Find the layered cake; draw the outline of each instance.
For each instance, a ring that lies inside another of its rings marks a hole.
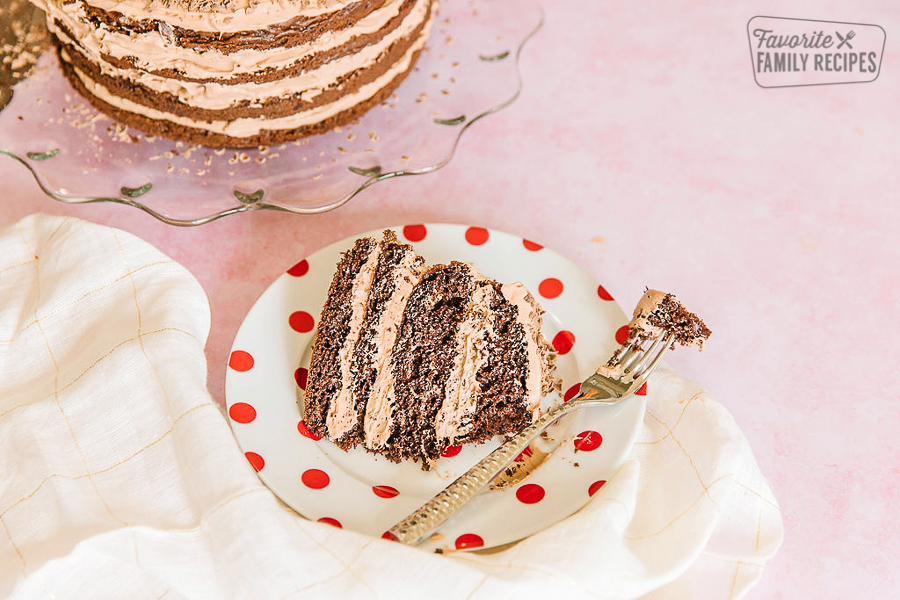
[[[56,42],[62,69],[73,86],[100,110],[122,122],[152,134],[211,146],[244,147],[281,142],[320,132],[352,120],[387,97],[408,74],[425,43],[437,6],[436,0],[32,0],[47,13],[48,27]]]
[[[504,284],[481,275],[473,265],[459,262],[429,266],[410,246],[402,243],[388,230],[382,240],[362,238],[343,254],[333,278],[314,339],[303,410],[307,428],[345,450],[358,445],[396,461],[413,458],[426,469],[451,445],[482,442],[496,435],[519,432],[539,414],[541,397],[558,387],[554,377],[554,352],[541,333],[543,311],[532,296],[520,283]]]

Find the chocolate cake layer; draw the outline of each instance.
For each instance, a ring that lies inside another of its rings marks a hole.
[[[376,245],[372,238],[360,238],[342,257],[329,290],[327,299],[320,316],[317,332],[310,359],[310,372],[315,372],[316,376],[308,381],[304,404],[304,420],[310,431],[322,437],[329,435],[326,425],[328,411],[332,408],[332,399],[336,397],[343,385],[343,376],[340,366],[340,352],[346,341],[351,329],[350,319],[353,284]]]
[[[446,447],[435,435],[434,424],[444,399],[446,382],[450,374],[456,349],[455,341],[458,327],[465,314],[475,284],[467,266],[463,263],[434,266],[423,278],[413,293],[406,308],[401,329],[393,353],[393,375],[396,407],[392,433],[383,452],[389,459],[417,458],[425,464],[437,458]]]
[[[711,333],[709,329],[701,319],[689,311],[677,300],[673,294],[667,293],[647,317],[647,321],[651,326],[656,327],[674,335],[674,342],[687,346],[695,345],[702,346]]]
[[[394,410],[390,376],[393,350],[409,298],[424,272],[424,260],[414,252],[410,246],[399,242],[393,232],[387,231],[381,243],[381,251],[373,285],[369,293],[364,324],[355,349],[353,368],[354,375],[353,392],[357,402],[358,412],[357,439],[371,449],[382,445],[389,434]]]
[[[478,419],[473,420],[472,428],[462,439],[450,440],[454,443],[459,441],[476,442],[490,438],[498,432],[513,432],[521,430],[532,421],[531,412],[522,410],[522,403],[526,393],[526,382],[523,374],[528,373],[526,331],[517,321],[517,308],[502,295],[500,283],[488,284],[492,289],[490,309],[494,315],[486,362],[477,372],[479,391],[476,408]]]

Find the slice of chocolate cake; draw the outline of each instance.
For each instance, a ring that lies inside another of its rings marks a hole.
[[[541,398],[555,387],[553,368],[554,352],[541,333],[543,311],[521,283],[503,285],[482,275],[470,264],[456,262],[428,267],[409,245],[400,243],[392,232],[386,231],[381,242],[362,237],[344,254],[337,267],[314,340],[303,416],[310,430],[346,450],[359,444],[394,461],[414,458],[427,470],[450,444],[482,442],[496,435],[518,432],[536,417]]]

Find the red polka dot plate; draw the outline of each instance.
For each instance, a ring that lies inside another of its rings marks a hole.
[[[310,346],[340,252],[350,247],[355,237],[328,246],[295,263],[264,292],[247,315],[234,341],[226,377],[226,400],[230,423],[244,454],[263,482],[284,502],[309,519],[378,537],[497,446],[498,441],[449,449],[429,473],[413,463],[396,464],[358,449],[346,453],[311,433],[304,424],[300,407],[306,382]],[[460,260],[474,263],[485,274],[504,282],[521,281],[540,301],[545,311],[544,334],[559,350],[557,365],[563,392],[543,400],[546,404],[563,401],[563,395],[605,361],[617,345],[616,333],[628,319],[603,286],[564,257],[532,241],[494,230],[447,224],[420,224],[394,228],[400,238],[408,241],[431,263]],[[439,535],[421,545],[425,549],[474,550],[512,542],[549,527],[581,508],[618,469],[633,443],[644,412],[645,396],[637,396],[619,406],[587,409],[570,414],[548,431],[561,446],[526,479],[503,489],[485,491],[439,530]]]

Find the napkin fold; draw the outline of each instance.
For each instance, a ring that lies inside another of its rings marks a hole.
[[[783,538],[781,513],[743,435],[727,411],[695,385],[662,368],[648,383],[648,409],[637,442],[624,465],[583,510],[552,527],[497,553],[437,555],[304,519],[280,503],[260,481],[238,447],[220,408],[207,392],[204,347],[210,324],[209,306],[202,288],[184,268],[132,234],[70,218],[34,214],[0,233],[0,596],[16,598],[291,598],[500,598],[565,597],[681,599],[741,598],[757,579]]]

